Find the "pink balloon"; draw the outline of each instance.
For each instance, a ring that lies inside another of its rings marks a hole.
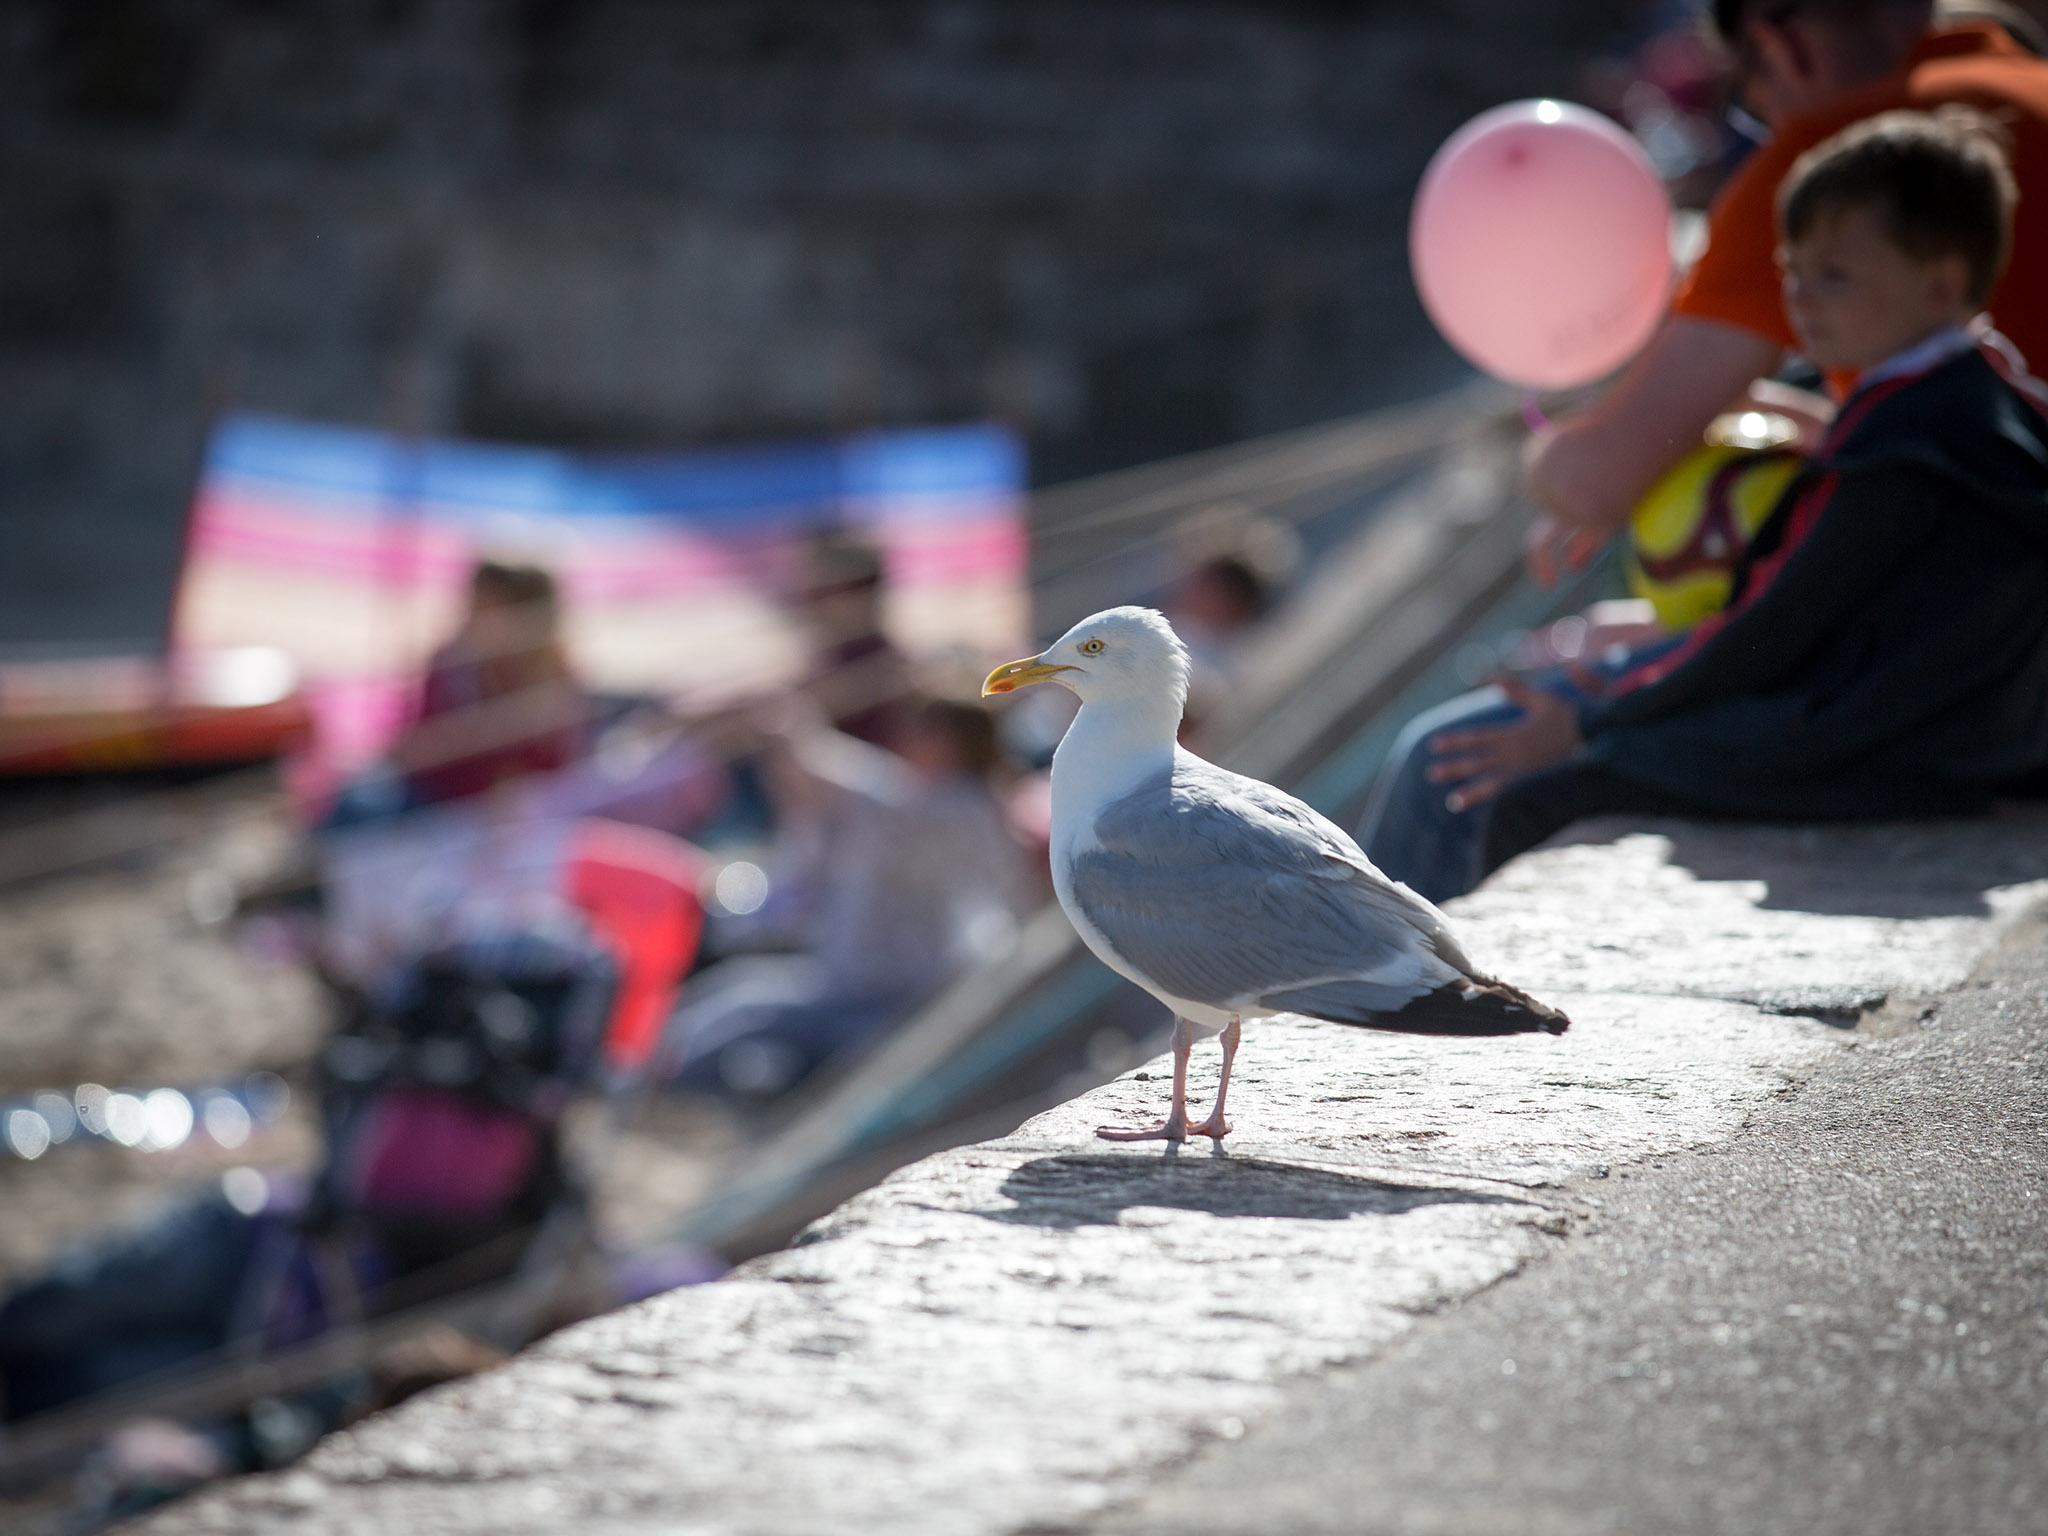
[[[1671,285],[1670,206],[1664,188],[1639,144],[1609,119],[1569,103],[1535,100],[1511,103],[1483,113],[1451,136],[1433,157],[1418,190],[1410,226],[1411,263],[1424,306],[1447,340],[1478,367],[1508,382],[1532,388],[1562,388],[1588,383],[1621,365],[1647,341],[1665,310]]]

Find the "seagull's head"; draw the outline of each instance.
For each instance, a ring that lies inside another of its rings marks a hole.
[[[1157,705],[1169,699],[1177,716],[1185,702],[1189,679],[1189,653],[1164,616],[1153,609],[1127,606],[1102,611],[1078,623],[1040,655],[1008,663],[991,671],[982,688],[983,697],[1009,693],[1048,680],[1065,686],[1085,703],[1123,701]]]

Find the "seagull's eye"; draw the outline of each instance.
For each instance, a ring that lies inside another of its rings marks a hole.
[[[1099,638],[1091,638],[1081,643],[1078,649],[1084,655],[1092,656],[1101,654],[1105,648],[1105,642]]]

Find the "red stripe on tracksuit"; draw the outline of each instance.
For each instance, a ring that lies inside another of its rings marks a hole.
[[[1657,682],[1683,665],[1733,618],[1762,595],[1806,537],[1834,495],[1840,476],[1828,471],[1811,482],[1799,494],[1791,510],[1783,539],[1772,553],[1753,561],[1741,593],[1727,609],[1704,617],[1693,626],[1681,643],[1615,678],[1605,693],[1609,697]],[[1817,456],[1824,460],[1839,447],[1878,403],[1924,375],[1919,373],[1888,378],[1855,396],[1831,425]]]

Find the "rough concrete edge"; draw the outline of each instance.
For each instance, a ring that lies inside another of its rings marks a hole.
[[[767,1277],[784,1278],[774,1273],[787,1254],[811,1245],[856,1240],[877,1225],[871,1210],[883,1208],[893,1198],[891,1190],[913,1187],[922,1172],[947,1160],[982,1152],[993,1153],[1007,1144],[1036,1141],[1038,1127],[1098,1098],[1112,1096],[1159,1068],[1155,1061],[1027,1123],[1011,1136],[942,1153],[912,1165],[808,1228],[784,1254],[768,1255],[733,1272],[736,1279]],[[1551,1241],[1518,1257],[1510,1266],[1484,1283],[1412,1311],[1408,1326],[1427,1317],[1442,1317],[1464,1300],[1525,1271],[1542,1257],[1544,1249],[1566,1239],[1587,1219],[1585,1209],[1569,1197],[1575,1178],[1521,1186],[1524,1194],[1546,1191],[1540,1218],[1531,1229]],[[1872,1006],[1859,1011],[1857,1023],[1867,1026],[1849,1038],[1882,1038],[1902,1028],[1901,1019],[1916,1014],[1928,995],[1891,991]],[[148,1524],[152,1531],[171,1531],[187,1526],[186,1514],[203,1521],[207,1513],[227,1514],[242,1497],[253,1495],[252,1483],[266,1480],[246,1480],[189,1501]],[[1963,970],[1996,945],[2025,909],[2021,903],[1992,903],[1989,915],[1971,928]],[[1198,1434],[1176,1452],[1154,1460],[1143,1470],[1149,1476],[1199,1452],[1201,1438]],[[439,1412],[450,1393],[431,1393],[401,1411],[409,1413]],[[573,1350],[578,1328],[557,1336],[545,1353],[560,1359],[563,1349]],[[1087,1505],[1099,1509],[1117,1501],[1123,1490],[1105,1484]],[[1804,1073],[1787,1073],[1779,1092],[1795,1091]],[[1637,994],[1629,999],[1636,1004],[1658,1001],[1660,994]],[[1793,1020],[1813,1017],[1805,1009],[1783,1010]],[[313,1476],[333,1495],[348,1490]],[[1754,1009],[1754,1000],[1738,998],[1727,1000]],[[1674,1146],[1649,1154],[1652,1158],[1680,1150]],[[1055,1515],[1049,1529],[1060,1528],[1061,1516]],[[1474,1184],[1493,1183],[1466,1177],[1463,1182]],[[1847,1032],[1831,1027],[1827,1033],[1841,1035]],[[518,1372],[517,1361],[503,1370]],[[388,1422],[388,1415],[369,1423]]]

